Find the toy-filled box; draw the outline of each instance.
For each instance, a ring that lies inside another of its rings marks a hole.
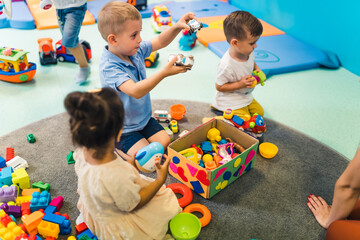
[[[168,155],[171,160],[170,162],[169,169],[170,174],[187,186],[203,197],[209,199],[219,192],[242,175],[253,168],[259,141],[240,130],[218,119],[213,119],[208,122],[201,125],[182,137],[171,143],[168,147]],[[217,128],[220,132],[222,138],[230,138],[235,142],[243,146],[246,150],[228,162],[212,170],[208,170],[204,168],[180,154],[179,152],[190,147],[193,143],[197,145],[204,141],[207,141],[207,132],[212,128]]]

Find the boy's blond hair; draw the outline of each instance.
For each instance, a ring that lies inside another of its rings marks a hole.
[[[255,37],[261,35],[263,31],[263,28],[261,22],[254,16],[250,13],[246,11],[237,11],[233,12],[227,16],[223,23],[224,33],[229,44],[232,39],[243,40],[247,38],[247,32],[249,32],[251,36]]]
[[[112,1],[103,6],[98,15],[98,29],[102,36],[105,41],[107,41],[107,37],[111,34],[119,34],[123,28],[124,24],[127,20],[141,20],[141,16],[138,10],[133,6],[131,4],[119,1]]]

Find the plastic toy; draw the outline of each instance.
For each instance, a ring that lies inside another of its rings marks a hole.
[[[164,127],[164,129],[169,136],[171,141],[175,140],[174,139],[174,133],[168,128],[170,127]]]
[[[12,176],[12,180],[13,184],[14,184],[20,187],[20,189],[25,189],[30,188],[30,185],[29,176],[26,171],[25,168],[19,168],[15,170],[14,171],[11,175]]]
[[[183,51],[189,51],[195,47],[197,38],[196,34],[190,34],[188,30],[184,29],[182,32],[182,36],[179,41],[179,48]]]
[[[210,161],[213,161],[213,156],[209,154],[204,154],[204,157],[203,155],[202,159],[205,164]]]
[[[191,70],[194,64],[194,57],[191,55],[190,55],[186,57],[182,54],[178,54],[178,55],[175,54],[171,54],[168,60],[170,61],[175,57],[177,57],[177,60],[174,65],[179,66],[187,66],[185,67],[189,70]]]
[[[207,207],[201,204],[195,203],[187,206],[183,211],[185,213],[199,212],[204,216],[199,219],[201,224],[201,227],[204,227],[208,225],[211,219],[211,213]]]
[[[70,233],[72,229],[71,226],[71,222],[68,220],[67,220],[65,216],[63,216],[55,214],[48,213],[46,214],[45,214],[42,220],[58,224],[60,228],[60,234],[63,235],[68,234]]]
[[[21,83],[26,82],[32,80],[36,72],[36,63],[28,62],[27,57],[27,52],[19,49],[7,48],[3,47],[4,48],[0,48],[0,80],[17,83]],[[9,49],[10,49],[10,55],[8,55]]]
[[[186,110],[185,106],[181,104],[175,104],[170,107],[170,114],[172,118],[176,120],[180,120],[185,116]]]
[[[41,65],[53,64],[57,64],[57,57],[55,52],[53,48],[52,39],[50,38],[39,38],[37,41],[39,45],[39,56]],[[46,1],[44,0],[41,2]]]
[[[162,122],[169,123],[171,120],[171,118],[168,112],[164,110],[155,110],[154,112],[154,116],[155,120],[159,121],[157,122]]]
[[[145,61],[145,66],[148,68],[155,66],[154,65],[157,61],[159,57],[159,53],[156,51],[155,51],[151,53],[149,57],[145,58],[144,63]]]
[[[164,150],[163,145],[158,142],[153,142],[138,151],[135,158],[135,162],[138,169],[144,172],[154,172],[155,170],[155,165],[156,161],[161,161]]]
[[[70,164],[75,163],[75,161],[73,157],[73,155],[74,151],[70,151],[70,152],[67,156],[67,163]]]
[[[278,152],[278,148],[277,146],[273,144],[268,142],[264,142],[259,145],[259,151],[262,157],[267,158],[271,158],[275,157]]]
[[[52,6],[52,1],[50,0],[41,0],[40,4],[40,8],[44,10],[47,10],[51,8]]]
[[[45,238],[50,237],[48,236],[55,237],[56,240],[57,239],[60,232],[60,229],[58,224],[53,223],[45,221],[41,221],[37,228],[38,228],[38,233],[44,237]]]
[[[8,161],[15,157],[14,150],[14,148],[9,147],[7,148],[6,149],[6,161]]]
[[[180,194],[183,196],[180,198],[178,198],[179,205],[183,208],[184,207],[191,203],[191,202],[193,198],[193,194],[190,188],[183,184],[179,183],[173,183],[166,186],[166,187],[171,189],[175,194]]]
[[[183,130],[179,135],[178,137],[180,138],[187,134],[189,131],[187,130]]]
[[[258,81],[256,82],[261,84],[261,86],[264,86],[264,81],[266,80],[266,76],[262,71],[258,71],[254,70],[253,73],[254,78]]]
[[[32,184],[32,188],[39,188],[41,192],[42,191],[50,191],[50,185],[49,183],[45,183],[45,184],[41,181],[37,182],[36,182]]]
[[[172,131],[174,133],[178,133],[179,131],[178,125],[176,120],[171,120],[169,126],[169,127]]]
[[[242,146],[239,144],[235,142],[230,138],[226,138],[226,140],[230,143],[234,143],[233,147],[238,151],[241,153],[245,151],[246,149]]]
[[[39,211],[36,211],[28,215],[23,215],[21,218],[21,220],[24,226],[29,234],[37,234],[37,227],[40,223],[41,222],[44,215],[45,214]]]
[[[6,161],[6,166],[14,168],[12,169],[15,170],[16,170],[20,168],[24,168],[24,169],[28,168],[28,164],[26,160],[18,156],[17,156],[13,158],[7,162]]]
[[[134,6],[135,6],[135,9],[136,7],[139,11],[144,10],[147,8],[147,0],[128,0],[128,3]]]
[[[222,159],[219,163],[220,164],[224,164],[232,160],[233,158],[232,156],[234,152],[233,149],[233,143],[226,143],[228,144],[219,145],[218,148],[218,155],[223,158]],[[230,153],[226,150],[229,148],[230,149]]]
[[[203,141],[205,142],[201,142],[200,146],[203,152],[203,153],[207,154],[206,153],[212,152],[212,148],[213,148],[212,144],[208,141]]]
[[[202,23],[197,21],[194,19],[193,19],[189,21],[187,25],[190,27],[189,33],[190,35],[197,32],[198,31],[203,27],[203,24]]]
[[[0,202],[6,202],[6,203],[10,201],[16,201],[18,190],[16,186],[11,186],[7,187],[1,187],[0,190]]]
[[[207,139],[211,142],[216,142],[214,141],[219,142],[221,140],[220,131],[216,128],[211,128],[207,133]]]
[[[55,44],[57,59],[61,62],[72,62],[77,63],[76,59],[75,58],[68,49],[61,44],[61,40],[60,40]],[[84,40],[80,40],[80,44],[81,44],[84,50],[85,56],[88,62],[89,62],[92,57],[91,51],[91,47],[89,43],[88,42]]]
[[[178,240],[195,240],[198,236],[200,234],[201,228],[201,224],[199,219],[194,215],[190,213],[180,213],[174,217],[170,222],[170,230],[173,237]]]
[[[27,137],[28,142],[31,143],[35,143],[36,141],[36,140],[33,134],[28,134]]]
[[[171,14],[167,7],[163,5],[157,5],[159,6],[155,6],[152,10],[151,21],[154,31],[157,33],[163,32],[165,30],[171,27],[172,25],[172,19]]]
[[[1,16],[4,12],[10,20],[12,17],[12,0],[0,0],[0,14]]]
[[[201,163],[200,162],[200,158],[201,159],[198,154],[196,149],[194,148],[188,148],[186,149],[185,149],[179,152],[179,153],[193,162],[197,164]]]
[[[265,122],[261,116],[255,113],[249,120],[245,120],[236,115],[233,114],[232,109],[226,109],[223,114],[224,119],[228,121],[236,127],[241,129],[247,132],[251,132],[255,134],[261,134],[265,132],[266,132],[266,126]]]

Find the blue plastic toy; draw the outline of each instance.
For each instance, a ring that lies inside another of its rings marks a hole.
[[[135,161],[137,168],[143,172],[154,172],[155,170],[155,162],[161,160],[164,153],[164,149],[162,145],[158,142],[153,142],[138,151],[135,158]]]
[[[186,29],[182,31],[182,36],[179,41],[179,48],[184,51],[189,51],[195,46],[197,38],[196,33],[192,34],[190,34],[188,30],[187,31]]]

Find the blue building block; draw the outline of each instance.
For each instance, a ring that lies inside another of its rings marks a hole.
[[[12,167],[5,167],[5,169],[4,167],[0,173],[0,183],[3,185],[11,185],[12,183],[12,175],[10,175],[14,172],[13,171]]]
[[[71,222],[70,221],[66,219],[66,217],[59,215],[48,213],[46,213],[43,218],[42,220],[58,224],[60,228],[60,235],[65,235],[70,234],[72,230],[71,226]]]
[[[42,209],[46,209],[46,208],[49,204],[51,198],[50,197],[50,193],[46,191],[44,191],[40,193],[39,192],[35,192],[32,194],[32,198],[30,202],[30,206],[31,212],[38,211],[36,210]]]
[[[2,168],[6,167],[6,160],[2,157],[0,155],[0,168]]]
[[[90,239],[97,240],[98,238],[89,230],[91,229],[88,229],[84,231],[78,235],[77,234],[77,239],[79,239],[84,235],[86,234]]]
[[[47,214],[47,213],[54,214],[56,211],[57,210],[55,206],[48,205],[45,210],[44,213]]]
[[[240,126],[242,126],[244,122],[244,120],[238,116],[236,115],[234,115],[232,119],[232,121],[239,125]]]

